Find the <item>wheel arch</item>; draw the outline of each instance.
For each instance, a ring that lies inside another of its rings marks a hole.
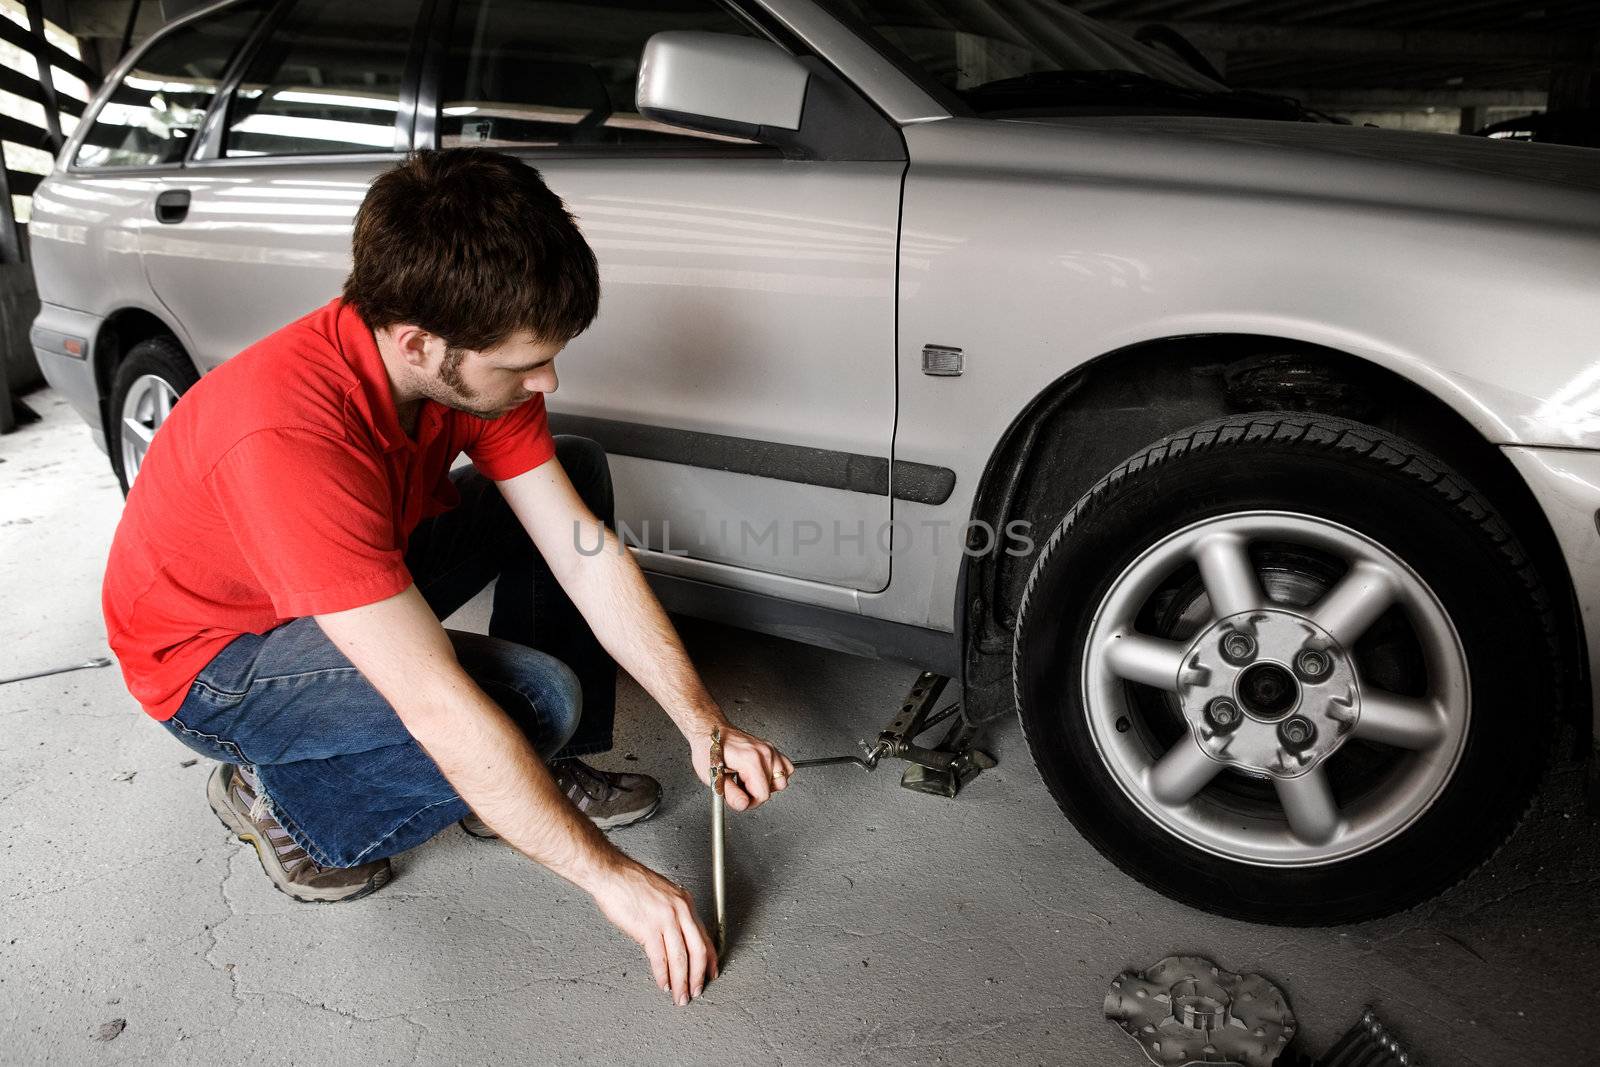
[[[1468,418],[1434,393],[1392,369],[1350,353],[1306,341],[1260,334],[1203,334],[1149,340],[1104,353],[1050,382],[1019,411],[990,453],[974,495],[971,519],[998,531],[1017,520],[1027,521],[1034,546],[1026,555],[962,553],[955,612],[968,712],[979,720],[1013,710],[1010,670],[1016,606],[1039,549],[1071,506],[1105,471],[1160,437],[1212,417],[1256,410],[1295,410],[1338,415],[1396,433],[1438,455],[1491,499],[1531,554],[1555,603],[1562,660],[1578,667],[1564,683],[1560,715],[1576,729],[1575,741],[1586,752],[1594,730],[1583,625],[1566,559],[1538,501],[1510,461]]]
[[[117,368],[135,346],[157,335],[167,337],[183,351],[190,362],[194,362],[177,330],[154,312],[142,307],[131,306],[116,310],[106,317],[96,335],[93,347],[94,373],[99,404],[102,429],[106,432],[108,444],[112,439],[111,413],[110,409],[112,384]]]

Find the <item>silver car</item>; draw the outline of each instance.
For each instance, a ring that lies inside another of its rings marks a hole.
[[[480,144],[522,156],[566,199],[599,257],[604,291],[600,319],[564,353],[554,428],[596,437],[611,453],[621,523],[668,608],[856,653],[894,657],[957,680],[968,727],[1018,713],[1042,777],[1077,828],[1131,876],[1198,907],[1254,921],[1319,925],[1384,914],[1441,892],[1485,860],[1517,827],[1553,755],[1591,747],[1600,616],[1600,153],[1333,124],[1290,101],[1236,91],[1049,0],[607,0],[230,0],[173,23],[113,73],[36,195],[30,236],[43,306],[31,336],[48,379],[74,403],[127,487],[164,416],[201,373],[339,292],[353,214],[372,178],[411,148]],[[957,728],[943,748],[958,763],[973,730]]]

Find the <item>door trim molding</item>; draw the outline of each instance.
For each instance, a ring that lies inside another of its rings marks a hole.
[[[960,678],[960,650],[956,634],[847,612],[659,572],[646,571],[647,580],[667,611],[865,657],[907,663],[951,677]]]
[[[956,474],[950,468],[877,456],[615,420],[549,412],[551,433],[575,434],[597,440],[608,453],[880,496],[888,496],[920,504],[939,505],[948,500],[955,486]]]

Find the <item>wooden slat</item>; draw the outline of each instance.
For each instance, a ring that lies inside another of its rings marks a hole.
[[[100,81],[99,76],[80,59],[74,57],[49,41],[44,41],[43,46],[49,63],[54,66],[85,81],[93,91]],[[34,51],[34,38],[27,28],[19,25],[8,18],[0,17],[0,39],[8,42],[31,53]]]
[[[0,66],[0,89],[42,104],[43,93],[37,81],[8,67]],[[62,110],[75,116],[81,116],[85,108],[84,103],[73,97],[58,92],[57,96]]]
[[[38,127],[4,114],[0,114],[0,139],[28,147],[53,152],[47,133],[42,127]]]
[[[4,146],[0,143],[0,263],[22,262],[21,236],[15,219],[9,181],[10,173],[6,168]],[[4,371],[0,369],[0,404],[4,404],[4,410],[0,410],[0,432],[9,432],[14,426]]]
[[[0,66],[0,90],[4,90],[38,103],[42,103],[42,90],[37,80],[5,66]]]
[[[7,170],[6,175],[10,193],[14,195],[31,195],[43,180],[44,176],[36,174],[11,170]]]

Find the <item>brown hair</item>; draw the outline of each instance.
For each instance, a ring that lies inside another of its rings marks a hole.
[[[400,323],[414,324],[444,339],[448,346],[479,351],[496,347],[521,330],[530,331],[538,343],[564,343],[588,327],[598,311],[599,287],[597,261],[569,212],[532,167],[511,156],[473,147],[416,152],[374,181],[356,215],[352,245],[353,265],[342,294],[372,330]]]

